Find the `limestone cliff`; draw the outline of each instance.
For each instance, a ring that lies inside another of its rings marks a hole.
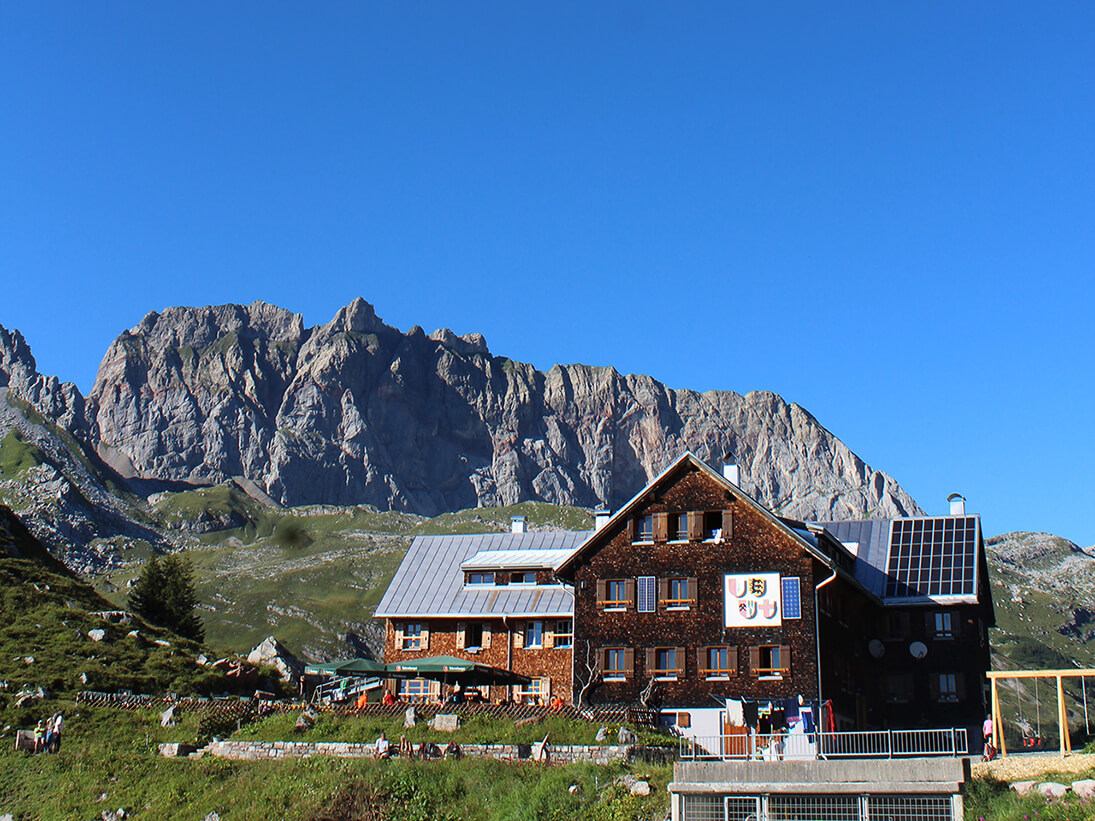
[[[88,439],[121,473],[147,478],[205,482],[245,476],[282,503],[368,504],[430,515],[446,510],[538,500],[569,505],[618,507],[686,448],[713,462],[730,450],[741,464],[743,486],[764,503],[788,515],[806,519],[919,513],[921,508],[887,475],[873,470],[802,408],[771,393],[674,390],[649,377],[580,365],[555,366],[547,372],[491,354],[480,334],[458,336],[445,328],[427,336],[418,326],[404,333],[383,323],[368,303],[358,298],[324,325],[306,329],[300,316],[264,303],[173,309],[151,314],[115,341],[106,354],[84,412]]]

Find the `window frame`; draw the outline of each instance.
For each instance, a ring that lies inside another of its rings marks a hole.
[[[668,513],[666,540],[670,543],[686,543],[689,541],[688,534],[688,513]]]
[[[630,604],[627,594],[627,580],[623,578],[605,579],[605,599],[601,604],[605,610],[616,611],[626,610]],[[615,587],[618,592],[614,593],[611,592]],[[622,598],[612,598],[615,596],[622,596]]]
[[[634,534],[633,543],[638,544],[653,544],[654,540],[654,518],[653,514],[642,514],[634,517]]]
[[[790,673],[790,645],[767,645],[758,645],[754,648],[757,652],[756,657],[758,662],[756,668],[749,670],[752,676],[762,679],[779,679]],[[784,649],[786,649],[786,658],[784,658]],[[764,664],[767,656],[768,665]]]
[[[667,610],[687,610],[697,603],[696,591],[690,589],[692,585],[692,577],[683,577],[675,576],[666,578],[668,595],[663,603]],[[685,591],[684,598],[679,594],[682,583]],[[674,597],[674,586],[677,586],[677,595]]]
[[[737,655],[735,646],[734,658],[735,666],[731,667],[731,646],[725,645],[709,646],[704,648],[704,667],[698,672],[706,680],[728,680],[737,674],[736,666]],[[721,653],[726,657],[725,667],[712,667],[712,657],[713,653]]]
[[[397,682],[396,689],[396,695],[400,701],[411,703],[426,703],[430,697],[430,680],[418,678],[420,679],[401,679]],[[413,688],[409,685],[418,685]]]
[[[622,646],[601,647],[602,661],[602,667],[601,672],[603,680],[607,682],[625,681],[629,678],[627,664],[627,648]],[[609,667],[608,662],[610,658],[618,658],[619,667]]]
[[[674,681],[678,680],[680,673],[679,661],[677,657],[680,647],[654,647],[653,652],[654,665],[652,669],[647,671],[647,675],[653,677],[659,681]],[[659,666],[663,654],[666,660],[672,659],[672,666]]]
[[[573,649],[573,619],[560,619],[556,621],[553,646],[559,649]],[[558,628],[564,626],[568,629],[562,631]]]
[[[934,611],[932,620],[933,634],[933,638],[937,640],[953,640],[955,637],[953,614],[949,611],[944,610]]]
[[[510,586],[534,586],[536,583],[535,571],[516,571],[511,573]]]
[[[408,622],[402,626],[402,630],[400,650],[405,651],[420,651],[423,649],[422,644],[422,637],[424,629],[423,623],[419,622],[412,623]],[[410,628],[417,628],[415,631]]]
[[[469,572],[465,584],[467,586],[494,586],[497,582],[497,575],[494,571],[488,572],[480,572]]]
[[[464,627],[464,649],[471,651],[478,651],[483,649],[483,644],[484,624],[481,622],[467,622]],[[478,629],[478,643],[472,643],[468,641],[468,636],[470,632]]]
[[[523,642],[523,649],[544,649],[544,622],[541,620],[530,620],[525,623]],[[535,633],[538,638],[537,643],[532,643],[530,637]]]

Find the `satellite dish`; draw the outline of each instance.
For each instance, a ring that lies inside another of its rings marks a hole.
[[[873,638],[868,645],[868,651],[873,658],[878,659],[884,655],[885,651],[885,646],[882,641]]]
[[[909,649],[910,654],[912,655],[914,659],[923,659],[927,654],[927,646],[922,642],[917,641],[910,644]]]

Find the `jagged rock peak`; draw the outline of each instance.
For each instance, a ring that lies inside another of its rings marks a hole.
[[[333,330],[361,333],[373,333],[396,330],[385,324],[376,314],[374,307],[362,298],[357,297],[350,304],[340,309],[327,327]]]
[[[37,364],[29,346],[19,330],[9,331],[0,325],[0,387],[8,387],[13,393],[36,406],[38,410],[71,432],[78,433],[84,428],[84,398],[74,383],[68,382],[63,383],[55,376],[41,375],[37,369]]]
[[[173,307],[165,309],[162,313],[153,311],[146,315],[140,323],[128,332],[130,336],[144,337],[152,350],[170,347],[200,349],[215,343],[226,334],[233,333],[242,338],[263,337],[271,342],[285,341],[298,343],[304,335],[303,319],[301,315],[261,301],[256,301],[248,305],[229,304],[199,307]]]
[[[435,331],[429,335],[429,339],[438,343],[462,356],[475,354],[490,355],[484,335],[478,333],[472,333],[459,336],[446,327]]]

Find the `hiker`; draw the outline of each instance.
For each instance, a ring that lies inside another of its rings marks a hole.
[[[382,732],[375,743],[375,757],[378,759],[384,759],[389,758],[391,754],[389,741],[387,740],[384,732]]]
[[[408,760],[414,757],[414,747],[408,740],[405,735],[401,735],[398,745],[398,753],[399,757]]]
[[[44,748],[45,738],[45,728],[43,720],[39,720],[36,725],[34,731],[34,752],[36,753],[40,752]]]
[[[462,754],[459,745],[451,741],[445,746],[443,753],[445,758],[460,758]]]
[[[984,743],[984,748],[982,760],[987,761],[992,761],[996,754],[996,750],[993,744],[994,724],[991,714],[986,716],[982,728]]]
[[[55,753],[59,752],[62,732],[64,721],[62,713],[58,712],[54,718],[52,744],[52,752]]]

